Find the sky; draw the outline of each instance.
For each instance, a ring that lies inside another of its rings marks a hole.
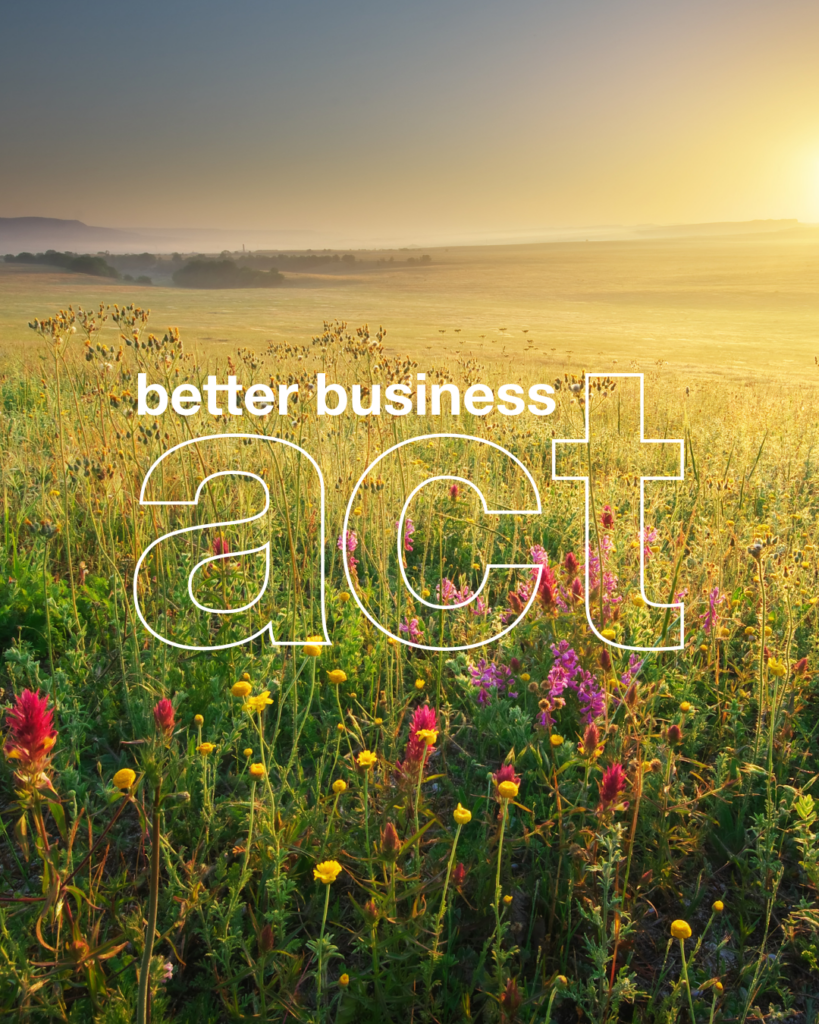
[[[140,228],[204,228],[305,232],[305,237],[389,244],[485,239],[589,225],[670,224],[774,218],[819,222],[819,4],[814,0],[543,0],[333,0],[143,0],[135,5],[116,0],[31,0],[4,6],[0,45],[0,215],[75,218],[93,225]]]

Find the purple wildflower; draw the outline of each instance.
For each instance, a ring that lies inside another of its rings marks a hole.
[[[465,582],[459,591],[450,579],[444,577],[435,589],[439,604],[459,603],[462,604],[473,598],[473,592]]]
[[[406,518],[404,524],[404,531],[403,546],[405,551],[412,552],[413,548],[411,538],[415,531],[414,525],[411,519]]]
[[[487,702],[491,690],[495,690],[500,696],[508,692],[509,696],[516,697],[517,693],[513,693],[508,690],[513,678],[511,671],[507,666],[489,662],[481,658],[476,664],[469,667],[469,671],[474,685],[480,688],[478,699],[479,703],[483,704]]]
[[[582,718],[587,724],[602,714],[605,706],[605,698],[593,674],[582,668],[577,654],[567,641],[562,640],[559,645],[552,645],[551,650],[555,660],[547,678],[549,686],[549,698],[552,703],[552,708],[541,712],[541,725],[551,725],[551,719],[548,710],[553,710],[557,699],[564,701],[563,694],[566,689],[574,690],[578,699]]]
[[[355,572],[358,561],[353,555],[358,545],[358,539],[354,530],[346,530],[346,546],[344,535],[339,536],[337,543],[338,550],[344,550],[345,546],[348,554],[348,559],[351,572]]]
[[[404,619],[398,628],[401,633],[407,633],[411,642],[417,642],[423,639],[423,628],[416,617],[408,621]]]
[[[710,634],[716,622],[718,611],[718,607],[724,599],[724,595],[720,594],[719,587],[715,586],[711,591],[709,595],[709,607],[702,619],[703,628],[706,634]]]

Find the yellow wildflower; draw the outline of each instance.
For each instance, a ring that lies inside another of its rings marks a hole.
[[[416,732],[415,736],[428,746],[432,746],[437,742],[438,736],[438,730],[430,729],[421,729]]]
[[[363,750],[358,756],[357,761],[358,765],[365,768],[369,768],[376,763],[378,759],[376,754],[368,750]]]
[[[607,640],[615,640],[617,635],[615,630],[610,628],[606,628],[601,632],[601,636]]]
[[[198,753],[203,754],[201,755],[206,756],[213,752],[215,745],[208,742],[204,742],[196,748]]]
[[[720,900],[716,900],[712,905],[712,911],[717,914],[721,914],[724,910],[724,903]]]
[[[330,683],[336,684],[340,684],[347,681],[347,675],[342,669],[335,669],[328,672],[327,677]]]
[[[323,638],[319,636],[309,636],[303,650],[306,657],[317,657],[321,652],[321,646]]]
[[[462,825],[468,824],[472,818],[472,813],[467,809],[462,806],[460,801],[453,813],[453,817],[457,824]]]
[[[263,778],[266,773],[264,765],[261,763],[254,763],[250,765],[249,771],[251,775],[255,778]]]
[[[379,717],[378,717],[374,719],[374,723],[377,727],[383,724],[383,718]]]
[[[782,661],[772,657],[768,661],[768,670],[770,674],[779,677],[785,677],[787,670],[785,665]]]
[[[679,706],[680,712],[687,713],[691,711],[693,707],[691,703],[687,701],[683,701]]]
[[[685,921],[681,919],[678,919],[672,922],[670,930],[672,937],[682,940],[690,938],[692,934],[691,926]]]
[[[339,594],[339,599],[342,604],[346,604],[350,599],[351,596],[350,593],[345,591]]]
[[[248,758],[252,756],[253,752],[252,748],[245,748],[243,752],[244,756]]]
[[[550,742],[551,746],[555,748],[563,744],[564,738],[557,734],[552,734],[550,737]]]
[[[116,772],[112,780],[115,787],[124,790],[129,789],[134,783],[136,778],[136,774],[131,768],[123,768]]]
[[[416,689],[421,690],[425,687],[425,680],[420,678],[416,679],[414,684]]]
[[[339,978],[339,985],[343,987],[348,987],[350,980],[348,973],[343,973]]]
[[[204,722],[204,718],[200,713],[194,716],[193,722],[197,726],[201,726]]]
[[[262,712],[266,706],[274,703],[269,696],[270,690],[263,690],[260,694],[248,697],[243,706],[243,710],[250,714],[257,712]]]
[[[527,683],[530,681],[531,677],[529,673],[525,673],[521,674],[520,679],[522,682]]]
[[[514,898],[510,895],[505,895],[503,898],[503,902],[507,905],[511,904]]]
[[[335,794],[339,795],[345,792],[347,788],[346,782],[342,779],[336,779],[332,785],[332,789]]]
[[[516,783],[506,780],[508,781],[502,781],[498,786],[498,793],[501,797],[501,798],[510,800],[516,798],[519,791],[519,787]]]
[[[314,879],[321,882],[326,885],[332,884],[335,881],[342,870],[341,864],[334,860],[329,860],[318,864],[313,871]]]
[[[232,686],[231,691],[232,695],[239,698],[245,698],[252,692],[252,686],[247,680],[239,680]]]

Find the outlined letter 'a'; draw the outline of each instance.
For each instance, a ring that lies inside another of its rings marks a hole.
[[[317,634],[329,645],[324,607],[324,480],[317,463],[307,452],[289,441],[252,434],[219,434],[193,439],[174,446],[155,461],[143,480],[139,505],[149,508],[154,532],[161,533],[143,551],[135,567],[133,583],[134,606],[143,625],[156,639],[183,650],[225,650],[260,638],[274,645],[298,645]]]

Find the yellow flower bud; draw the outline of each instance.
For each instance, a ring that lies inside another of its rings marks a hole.
[[[339,795],[345,792],[347,788],[346,782],[342,779],[336,779],[332,785],[332,789],[335,794]]]
[[[134,783],[136,778],[136,774],[131,768],[123,768],[116,772],[112,780],[115,787],[122,790],[130,789]]]
[[[453,813],[454,820],[459,825],[464,825],[469,823],[472,818],[472,813],[467,809],[462,806],[459,802]]]
[[[670,930],[672,937],[682,940],[690,938],[692,934],[691,926],[685,921],[681,919],[678,919],[672,922]]]
[[[303,648],[304,655],[307,657],[318,657],[321,652],[322,637],[318,636],[309,636]]]

